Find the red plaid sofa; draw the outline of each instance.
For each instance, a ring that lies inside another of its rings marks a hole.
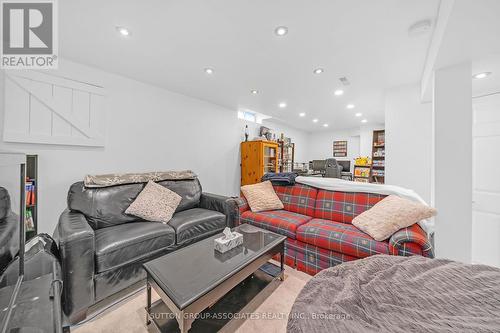
[[[380,242],[375,240],[351,224],[353,218],[370,208],[385,197],[385,194],[338,192],[324,190],[300,184],[296,184],[292,186],[273,186],[284,206],[283,210],[268,211],[257,213],[252,212],[244,198],[238,198],[238,209],[235,220],[237,225],[247,223],[287,236],[285,247],[285,260],[286,264],[306,273],[314,275],[323,269],[334,266],[343,262],[366,257],[377,254],[387,254],[407,256],[412,255],[420,255],[428,257],[434,257],[433,250],[426,234],[417,223],[409,227],[398,231],[389,240]]]

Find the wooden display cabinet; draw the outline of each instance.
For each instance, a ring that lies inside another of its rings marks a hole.
[[[279,147],[278,143],[270,141],[247,141],[241,143],[241,186],[258,183],[260,182],[263,175],[269,172],[278,172],[278,151]]]

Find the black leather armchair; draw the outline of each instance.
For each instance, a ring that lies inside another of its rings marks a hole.
[[[16,255],[19,251],[19,216],[15,214],[11,211],[11,203],[8,191],[4,188],[0,186],[0,260],[0,272],[3,271]]]
[[[63,307],[71,323],[77,323],[85,318],[89,307],[144,279],[145,273],[142,268],[142,263],[220,232],[227,226],[234,226],[236,207],[236,199],[203,192],[198,179],[189,180],[164,181],[159,183],[180,195],[182,199],[173,217],[167,224],[143,221],[133,216],[124,213],[143,188],[145,184],[135,184],[121,185],[103,188],[85,188],[82,182],[72,184],[68,194],[68,207],[61,215],[53,236],[59,246],[64,286],[63,293]]]

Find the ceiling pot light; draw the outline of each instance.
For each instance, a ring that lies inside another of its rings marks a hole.
[[[334,91],[334,95],[336,96],[340,96],[344,94],[344,91],[340,89],[338,89]]]
[[[300,118],[301,117],[305,117],[306,115],[306,113],[302,112],[303,113],[299,113]]]
[[[426,34],[427,33],[431,30],[432,26],[432,20],[428,19],[427,19],[416,22],[408,28],[408,36],[413,37]]]
[[[364,119],[360,121],[363,123],[367,123],[368,122],[367,119]]]
[[[258,94],[258,90],[251,90],[251,94],[255,95]]]
[[[312,120],[314,123],[317,123],[319,120],[316,118]]]
[[[316,74],[320,74],[324,72],[325,71],[321,68],[316,68],[318,69],[314,69],[313,73]]]
[[[214,73],[214,70],[211,68],[206,68],[204,69],[205,73],[210,75]]]
[[[355,105],[353,104],[349,104],[345,107],[348,109],[354,109],[355,107]]]
[[[285,102],[281,102],[278,104],[279,108],[286,108],[287,106],[287,104]]]
[[[275,34],[278,36],[283,36],[287,34],[288,32],[288,28],[285,26],[280,26],[275,29]]]
[[[362,113],[356,113],[355,116],[357,117],[361,117],[362,115]]]
[[[326,127],[330,126],[326,123],[322,125],[324,126],[322,127]]]
[[[474,79],[482,79],[487,77],[491,75],[493,73],[489,72],[480,72],[482,73],[478,73],[474,75],[473,76]]]
[[[126,28],[118,26],[117,25],[116,29],[120,34],[121,35],[126,37],[130,35],[130,31]]]

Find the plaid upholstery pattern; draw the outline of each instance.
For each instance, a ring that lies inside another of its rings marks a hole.
[[[329,250],[324,249],[308,244],[296,240],[288,239],[285,244],[286,252],[286,262],[288,266],[290,261],[294,267],[299,270],[307,273],[313,275],[324,269],[335,266],[344,262],[357,259],[357,258],[344,254]]]
[[[297,228],[297,235],[296,239],[302,242],[326,249],[356,257],[357,258],[363,258],[377,254],[389,254],[389,244],[386,242],[380,242],[375,240],[352,225],[320,219],[313,219],[308,223]]]
[[[248,203],[244,197],[238,197],[240,198],[236,199],[236,203],[237,207],[236,208],[234,225],[237,226],[243,223],[242,221],[241,223],[241,214],[250,209]]]
[[[272,211],[269,211],[254,213],[250,211],[246,211],[241,214],[240,223],[247,223],[291,238],[295,239],[296,235],[296,231],[298,227],[312,219],[311,217],[284,210],[276,210]]]
[[[301,214],[310,216],[314,216],[315,207],[318,190],[312,187],[300,184],[296,184],[292,186],[274,186],[275,191],[278,196],[282,202],[285,210]]]
[[[392,235],[389,241],[389,245],[390,253],[394,255],[407,256],[418,254],[426,257],[434,258],[434,254],[432,246],[427,237],[425,232],[417,223],[411,226],[398,231]]]
[[[374,206],[377,203],[381,200],[386,197],[385,195],[355,192],[338,192],[322,190],[319,190],[316,200],[315,214],[314,217],[344,223],[352,223],[353,218]]]

